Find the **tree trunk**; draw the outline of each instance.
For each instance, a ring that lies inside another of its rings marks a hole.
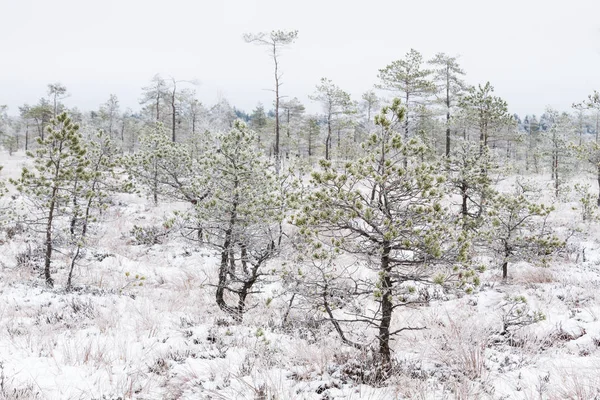
[[[123,118],[123,121],[122,121],[120,134],[121,142],[124,143],[124,139],[125,125],[125,118]],[[122,148],[122,151],[124,151],[124,145]]]
[[[74,185],[73,190],[73,196],[72,200],[73,208],[73,213],[71,217],[70,226],[70,233],[72,237],[75,233],[75,230],[78,218],[78,213],[76,212],[78,199],[77,194],[78,186],[79,182],[77,177],[75,177]]]
[[[284,314],[281,325],[284,327],[287,325],[287,321],[289,316],[289,314],[293,305],[293,302],[297,293],[294,292],[291,297],[289,301],[288,306],[285,313]]]
[[[326,145],[325,152],[325,158],[326,160],[330,160],[330,155],[331,139],[332,133],[331,120],[331,116],[329,116],[328,121],[328,132],[325,145]]]
[[[153,201],[155,206],[158,205],[158,169],[156,165],[154,167],[154,173],[152,185],[153,185],[152,190],[153,197]]]
[[[160,120],[160,95],[158,90],[157,88],[156,106],[156,122],[159,122]]]
[[[237,218],[237,211],[238,201],[234,200],[229,221],[225,234],[221,252],[221,258],[216,295],[216,302],[220,309],[235,316],[236,312],[232,307],[228,306],[224,299],[224,293],[227,286],[227,277],[230,272],[229,263],[236,260],[229,260],[233,245],[232,240],[233,230],[236,224]],[[234,183],[234,190],[237,190],[238,184],[237,179]]]
[[[42,139],[40,140],[44,140],[44,119],[42,119],[38,125],[39,137]]]
[[[451,130],[449,125],[450,123],[450,114],[451,113],[447,112],[447,118],[446,137],[446,153],[445,151],[446,157],[449,157],[450,156],[451,144]]]
[[[461,214],[462,216],[465,221],[468,216],[468,198],[467,191],[468,187],[466,183],[467,182],[462,182],[461,185],[461,198],[462,196]]]
[[[245,310],[245,304],[247,296],[249,292],[255,283],[258,277],[258,270],[260,266],[260,263],[253,266],[250,272],[248,279],[244,281],[242,287],[238,293],[238,303],[235,312],[234,317],[238,323],[242,321]]]
[[[25,150],[26,152],[30,149],[28,149],[29,145],[29,123],[26,123],[25,141]]]
[[[451,141],[450,118],[450,94],[449,71],[447,65],[446,74],[446,105],[447,109],[446,118],[446,157],[450,157]]]
[[[76,252],[71,261],[66,287],[66,290],[69,291],[72,289],[72,278],[74,269],[81,250],[81,246],[77,246],[77,248]]]
[[[600,208],[600,164],[599,162],[597,169],[597,179],[599,190],[599,194],[597,202],[597,204]]]
[[[276,96],[275,101],[275,146],[274,151],[276,162],[276,170],[279,174],[280,164],[280,128],[279,109],[280,103],[279,88],[280,86],[278,72],[278,63],[277,59],[276,46],[274,42],[273,47],[273,58],[274,62],[275,92]]]
[[[409,96],[408,88],[406,93],[405,100],[405,109],[406,109],[404,126],[405,132],[404,136],[405,141],[408,141],[409,135]]]
[[[172,119],[172,142],[176,142],[176,83],[177,83],[174,78],[173,81],[173,90],[171,96]]]
[[[191,119],[192,124],[191,128],[192,128],[191,134],[192,132],[192,137],[195,138],[196,126],[196,116],[195,111],[192,116],[192,121]]]
[[[559,184],[558,165],[558,153],[555,153],[554,158],[554,165],[555,185],[555,194],[558,199],[559,193]]]
[[[508,260],[511,254],[510,248],[508,244],[508,240],[504,241],[504,261],[502,265],[502,280],[506,280],[508,276]]]
[[[225,239],[223,244],[223,248],[221,252],[221,259],[219,271],[217,288],[216,293],[216,302],[220,309],[226,312],[230,313],[231,309],[227,305],[224,299],[224,293],[226,286],[227,282],[229,250],[226,246],[230,246],[231,242],[231,229],[227,229]]]
[[[483,122],[480,126],[480,153],[478,154],[482,155],[484,151],[484,148],[488,147],[487,146],[487,124]]]
[[[53,190],[52,195],[49,206],[49,212],[46,227],[46,242],[44,274],[45,280],[48,287],[54,287],[54,282],[51,276],[50,267],[53,249],[52,244],[52,229],[53,223],[54,213],[56,206],[56,197],[58,192],[58,188],[54,186]]]
[[[381,362],[383,370],[388,370],[391,366],[390,331],[391,320],[393,311],[393,303],[392,297],[393,293],[391,273],[392,273],[392,268],[390,261],[391,246],[389,241],[383,241],[383,250],[380,263],[381,273],[380,281],[381,285],[381,316],[378,339],[379,341],[379,354],[381,358]]]

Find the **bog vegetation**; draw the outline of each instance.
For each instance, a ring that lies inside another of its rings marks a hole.
[[[599,97],[596,92],[570,110],[547,109],[543,116],[510,114],[508,104],[496,95],[490,82],[468,84],[458,59],[440,52],[427,61],[416,49],[376,71],[379,84],[356,100],[327,77],[316,83],[310,99],[322,107],[322,113],[310,114],[292,92],[283,97],[280,51],[292,51],[297,31],[245,35],[245,41],[266,47],[274,63],[274,109],[259,104],[250,113],[237,109],[224,100],[209,106],[196,101],[194,83],[155,76],[142,91],[139,110],[122,109],[115,94],[96,110],[80,111],[62,105],[68,89],[59,83],[48,85],[48,96],[31,105],[23,104],[16,116],[3,109],[0,126],[2,144],[9,155],[26,153],[27,159],[18,176],[2,181],[3,207],[0,211],[6,239],[20,243],[19,258],[4,262],[3,268],[26,265],[39,274],[38,283],[58,293],[89,290],[78,284],[79,268],[101,253],[97,243],[124,195],[138,194],[163,218],[159,225],[137,224],[129,233],[129,245],[162,248],[171,241],[215,259],[216,267],[200,284],[219,310],[218,318],[229,326],[244,325],[248,310],[280,309],[268,328],[280,332],[316,332],[335,335],[337,345],[350,349],[344,364],[343,379],[383,387],[406,372],[395,352],[407,345],[406,336],[432,329],[431,321],[417,318],[415,324],[403,317],[406,310],[418,313],[432,302],[450,301],[481,292],[484,274],[499,275],[498,282],[510,282],[515,270],[527,264],[543,268],[559,260],[585,258],[585,251],[573,250],[573,239],[582,235],[581,225],[557,223],[556,208],[570,201],[580,223],[596,223],[600,201]],[[507,295],[502,304],[502,323],[497,330],[477,339],[482,353],[463,355],[461,374],[448,378],[463,383],[482,376],[485,362],[479,360],[490,344],[519,346],[518,329],[544,321],[546,315],[530,306],[524,296]],[[145,277],[127,274],[121,290],[144,283]],[[587,173],[598,186],[570,181]],[[452,317],[443,329],[452,330]]]

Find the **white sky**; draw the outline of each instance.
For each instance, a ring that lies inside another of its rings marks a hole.
[[[566,111],[573,102],[583,100],[595,89],[600,90],[600,0],[406,0],[306,0],[302,1],[270,0],[102,0],[0,0],[0,104],[8,104],[10,114],[18,113],[17,107],[26,102],[33,103],[46,94],[46,84],[62,82],[72,95],[64,103],[85,110],[97,109],[112,92],[119,97],[122,107],[137,109],[142,87],[157,73],[179,79],[197,79],[202,83],[197,89],[200,100],[210,105],[223,95],[233,105],[250,112],[260,100],[268,109],[272,103],[272,93],[265,90],[272,88],[272,65],[264,49],[244,42],[241,34],[276,29],[299,29],[299,40],[284,52],[281,62],[284,78],[283,94],[297,97],[307,103],[311,111],[320,110],[307,99],[321,77],[327,77],[357,98],[377,82],[377,72],[392,61],[403,57],[411,47],[423,53],[426,59],[441,51],[459,56],[469,84],[491,81],[499,95],[508,101],[511,112],[540,114],[547,104]]]

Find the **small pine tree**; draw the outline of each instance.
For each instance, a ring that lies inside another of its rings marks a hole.
[[[282,220],[281,209],[281,197],[278,191],[277,179],[260,152],[256,150],[256,136],[248,129],[244,123],[238,120],[230,131],[217,137],[217,147],[207,154],[201,165],[201,171],[204,171],[204,187],[210,188],[210,194],[197,203],[192,213],[187,217],[193,221],[193,226],[199,227],[201,241],[220,251],[220,259],[216,298],[216,302],[221,309],[241,320],[246,309],[247,296],[255,291],[254,287],[264,274],[263,270],[267,261],[277,253],[280,231],[279,227]],[[237,298],[236,304],[229,303],[226,294],[234,294]]]
[[[29,226],[43,226],[45,238],[44,245],[44,275],[46,283],[50,288],[55,284],[51,274],[51,265],[54,246],[54,236],[60,216],[72,217],[80,214],[79,205],[71,200],[82,196],[82,182],[89,178],[84,172],[89,163],[86,157],[86,147],[82,142],[82,137],[79,131],[79,125],[73,123],[66,113],[62,113],[52,120],[47,130],[47,134],[44,139],[38,137],[38,147],[34,153],[28,152],[27,155],[33,159],[33,170],[23,167],[20,178],[10,181],[23,196],[32,203],[30,218],[34,218]]]
[[[199,169],[195,157],[192,157],[192,148],[183,144],[173,142],[163,125],[158,123],[155,128],[141,137],[139,151],[132,155],[123,157],[123,163],[130,176],[130,181],[144,188],[157,206],[160,197],[188,201],[194,203],[205,195],[203,188],[198,187],[196,176]]]
[[[471,142],[461,140],[457,140],[452,151],[446,160],[447,182],[450,191],[459,195],[461,199],[460,208],[460,214],[463,220],[463,229],[474,229],[481,225],[481,218],[484,212],[486,199],[492,194],[492,181],[490,177],[490,171],[492,164],[489,150],[486,147],[482,153],[479,152],[479,146]]]
[[[67,290],[72,289],[72,279],[74,268],[81,254],[81,250],[87,243],[90,225],[97,220],[99,212],[106,208],[108,193],[117,189],[111,183],[119,149],[108,134],[100,130],[93,140],[89,143],[86,158],[88,162],[85,169],[81,171],[77,184],[79,190],[74,192],[79,198],[73,196],[74,211],[71,216],[70,233],[70,241],[73,247],[73,253],[66,285]]]
[[[508,265],[510,261],[524,260],[544,264],[549,256],[565,245],[552,231],[547,223],[547,218],[555,208],[534,202],[531,198],[527,185],[517,182],[513,193],[497,194],[490,200],[487,216],[488,227],[486,235],[493,250],[502,259],[502,275],[504,280],[508,278]]]

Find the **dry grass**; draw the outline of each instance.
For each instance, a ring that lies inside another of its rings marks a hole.
[[[548,284],[556,281],[555,275],[551,269],[547,267],[540,267],[528,266],[514,271],[513,284],[525,285],[536,284]]]
[[[552,389],[548,395],[548,400],[592,400],[600,398],[600,371],[585,371],[572,369],[567,371],[563,369],[557,376],[558,382],[552,385]]]

